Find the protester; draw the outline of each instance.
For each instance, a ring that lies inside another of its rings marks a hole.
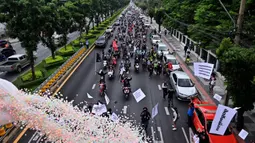
[[[173,101],[174,89],[171,87],[170,87],[167,92],[168,96],[168,108],[173,107]]]
[[[194,108],[195,110],[194,105],[195,104],[191,103],[189,105],[188,114],[187,112],[188,116],[188,126],[191,127],[192,125],[192,119],[194,112]]]
[[[186,54],[188,49],[188,45],[186,44],[184,48],[185,55],[183,56],[186,57]]]
[[[167,91],[168,85],[167,81],[163,82],[162,85],[163,97],[165,100],[166,94],[167,96]]]
[[[174,108],[171,108],[173,112],[173,118],[172,129],[173,131],[177,130],[176,124],[178,119],[179,119],[180,115],[179,115],[177,107],[172,107]]]
[[[147,132],[147,130],[150,118],[151,118],[151,114],[149,112],[147,107],[144,107],[142,113],[140,114],[141,120],[141,124],[145,131]]]

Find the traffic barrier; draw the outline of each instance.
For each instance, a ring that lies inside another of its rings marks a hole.
[[[12,127],[14,125],[11,123],[9,123],[4,126],[8,129]]]
[[[4,136],[6,132],[4,127],[2,125],[0,128],[0,136]]]

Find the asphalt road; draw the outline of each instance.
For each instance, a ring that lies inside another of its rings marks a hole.
[[[155,76],[149,79],[148,72],[144,71],[140,68],[140,72],[135,74],[133,66],[134,62],[132,58],[131,74],[133,78],[131,82],[132,93],[133,92],[140,88],[145,93],[146,97],[141,102],[137,103],[131,94],[128,100],[125,99],[122,92],[121,84],[117,77],[112,80],[106,80],[107,90],[107,94],[110,99],[108,107],[113,109],[113,111],[118,115],[122,115],[129,116],[131,120],[135,120],[136,124],[140,124],[140,114],[143,107],[147,107],[151,113],[153,107],[158,103],[159,104],[158,108],[159,114],[153,119],[151,119],[148,129],[148,136],[150,136],[154,142],[165,143],[177,142],[180,143],[187,143],[186,138],[189,138],[189,134],[188,129],[186,122],[187,120],[186,116],[187,110],[187,103],[178,101],[174,97],[174,104],[178,109],[182,117],[178,120],[177,127],[177,131],[172,131],[172,117],[170,109],[167,108],[167,100],[162,99],[162,94],[161,83],[168,77],[160,76]],[[87,101],[91,105],[99,100],[105,102],[105,99],[99,95],[99,88],[98,86],[99,76],[95,74],[95,66],[99,70],[102,65],[99,63],[95,63],[95,53],[101,53],[102,49],[97,48],[92,51],[78,68],[67,82],[62,88],[60,92],[66,97],[69,101],[74,100],[74,104],[79,104],[84,101]],[[44,138],[39,133],[34,131],[28,130],[19,142],[24,143],[45,142]],[[94,97],[93,99],[87,99],[87,93]],[[109,41],[105,50],[106,51],[110,45]],[[151,45],[148,38],[148,47],[152,46]],[[120,60],[117,62],[120,63]],[[118,73],[118,70],[115,71]]]
[[[37,47],[37,52],[33,53],[35,54],[37,58],[35,62],[35,64],[39,64],[42,60],[51,55],[51,53],[49,49],[41,43],[39,43]],[[4,72],[0,73],[0,78],[6,79],[6,80],[10,81],[14,81],[19,75],[23,73],[29,69],[30,69],[30,66],[25,67],[21,73],[15,73],[17,72],[10,73]],[[20,42],[12,44],[13,48],[15,49],[17,54],[24,54],[26,53],[25,49],[21,47],[21,43]],[[79,36],[79,32],[75,31],[77,32],[75,32],[68,34],[68,42],[70,42],[74,40]]]

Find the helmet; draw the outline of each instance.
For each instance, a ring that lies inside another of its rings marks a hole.
[[[147,107],[143,107],[143,110],[146,111],[149,109]]]

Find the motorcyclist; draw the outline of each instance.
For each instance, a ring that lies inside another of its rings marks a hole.
[[[115,57],[113,55],[112,60],[112,65],[115,66],[117,65],[117,61]]]
[[[131,87],[130,82],[132,79],[132,77],[125,76],[123,80],[122,79],[123,83],[123,87]]]
[[[100,83],[105,82],[105,75],[108,73],[106,73],[101,69],[102,70],[98,70],[100,71],[96,73],[99,75],[100,75]]]
[[[134,65],[140,62],[138,55],[135,57],[134,64]]]

